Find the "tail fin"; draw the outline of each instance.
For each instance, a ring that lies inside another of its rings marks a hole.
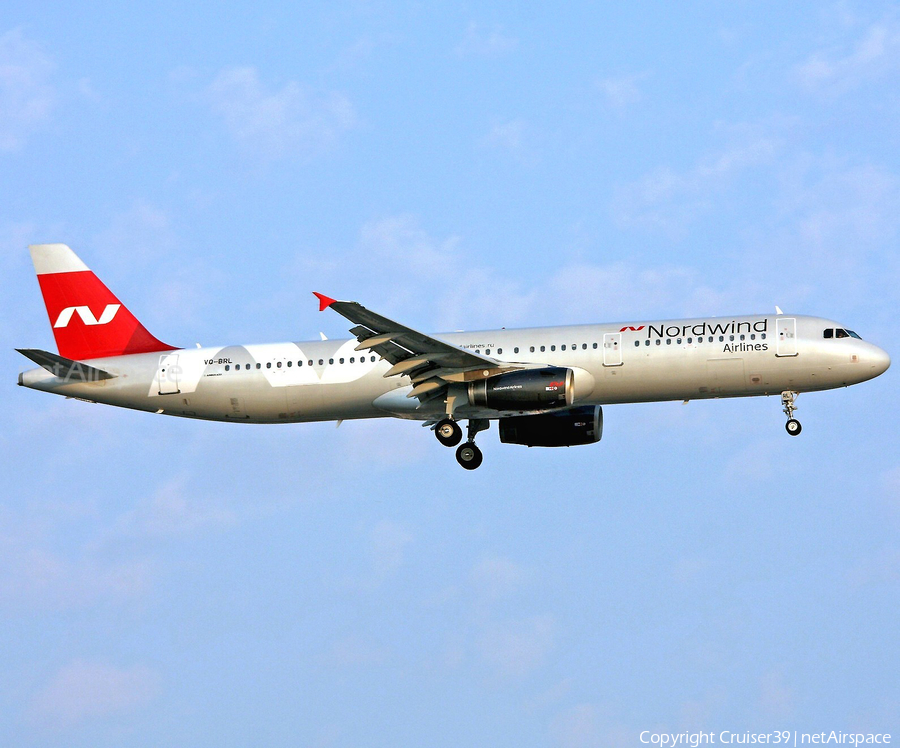
[[[153,336],[66,244],[38,244],[29,247],[60,356],[78,361],[82,360],[156,351],[174,350],[173,346],[163,343]]]

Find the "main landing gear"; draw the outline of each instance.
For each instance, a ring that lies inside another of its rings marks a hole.
[[[489,428],[489,419],[469,419],[467,430],[467,441],[460,445],[456,451],[456,459],[461,466],[468,470],[474,470],[482,464],[483,454],[474,441],[475,435],[479,432]],[[462,440],[462,429],[454,419],[444,418],[437,423],[434,428],[435,434],[439,442],[445,446],[450,447],[456,446]]]
[[[782,395],[783,410],[788,419],[785,426],[787,433],[792,436],[796,436],[801,433],[802,427],[799,421],[793,417],[793,413],[797,409],[794,403],[799,394],[791,391],[784,391]]]
[[[449,418],[444,418],[437,423],[434,428],[435,434],[439,442],[446,447],[452,447],[457,445],[462,439],[462,430],[458,423],[454,420]]]

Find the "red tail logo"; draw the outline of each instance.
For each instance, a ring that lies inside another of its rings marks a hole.
[[[31,246],[31,251],[41,289],[60,355],[73,360],[83,360],[174,349],[153,336],[103,283],[100,279],[81,262],[68,246],[60,244]]]
[[[73,315],[77,313],[82,322],[86,325],[105,325],[112,321],[122,304],[108,304],[101,314],[99,319],[94,316],[89,307],[85,306],[74,306],[63,309],[53,327],[56,328],[67,327]]]

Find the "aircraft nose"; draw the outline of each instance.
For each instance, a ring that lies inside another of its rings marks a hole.
[[[871,358],[871,367],[874,372],[874,375],[877,376],[883,373],[889,368],[891,361],[889,354],[884,350],[875,346]]]

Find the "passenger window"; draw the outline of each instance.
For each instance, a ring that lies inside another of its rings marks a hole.
[[[373,364],[376,360],[376,358],[374,355],[370,357],[371,362],[373,362]]]
[[[266,367],[271,370],[272,366],[271,362],[267,362]]]
[[[261,363],[256,363],[256,369],[260,369],[261,367]]]
[[[502,355],[502,348],[498,348],[497,351],[497,355]]]
[[[587,344],[585,343],[582,344],[582,349],[585,350],[587,349]]]
[[[552,350],[550,351],[554,351],[556,350],[556,346],[555,345],[551,345],[550,349]]]
[[[534,346],[530,346],[530,352],[535,352],[535,348]]]
[[[349,361],[351,364],[355,363],[355,357],[351,357],[349,360]]]
[[[755,340],[755,334],[751,334],[750,336],[750,340]]]
[[[676,341],[676,343],[680,345],[682,343],[682,339],[680,338],[679,337]]]
[[[544,352],[546,351],[546,347],[544,345],[540,346],[540,352]]]
[[[636,348],[640,346],[640,341],[636,340],[634,344]]]
[[[672,341],[671,338],[667,338],[666,340],[666,344],[669,345],[671,345]]]
[[[339,361],[340,364],[344,364],[345,361],[344,358],[340,358]]]
[[[561,351],[565,351],[566,349],[566,345],[564,344],[562,345],[561,346]]]
[[[743,341],[745,340],[745,336],[744,334],[740,334],[740,340]]]
[[[224,368],[225,372],[230,371],[230,366],[226,364]]]
[[[280,361],[278,361],[276,365],[278,369],[282,367],[282,362]]]
[[[647,339],[645,341],[645,346],[649,346],[650,345],[650,341],[651,340]]]
[[[334,359],[332,358],[331,357],[328,361],[329,365],[333,365],[334,363]]]
[[[292,367],[292,361],[289,360],[287,363],[287,365],[289,368]]]
[[[324,365],[324,361],[323,359],[319,359],[318,361],[318,365],[320,366]]]
[[[765,340],[766,338],[766,333],[761,333],[761,339]]]
[[[251,367],[249,363],[245,365],[245,369],[248,370],[250,370]]]
[[[724,342],[724,336],[720,335],[719,338],[719,342]]]
[[[734,335],[730,335],[729,338],[730,341],[734,341],[735,337]]]
[[[308,366],[312,366],[314,365],[314,361],[312,360],[308,360]]]
[[[660,339],[656,339],[656,345],[659,346],[661,345],[661,341]]]
[[[598,347],[598,343],[594,342],[592,346],[595,351]]]
[[[709,342],[711,343],[714,342],[714,338],[713,336],[709,336],[708,341]]]
[[[519,352],[519,347],[515,347],[514,349],[514,353],[518,354]]]

